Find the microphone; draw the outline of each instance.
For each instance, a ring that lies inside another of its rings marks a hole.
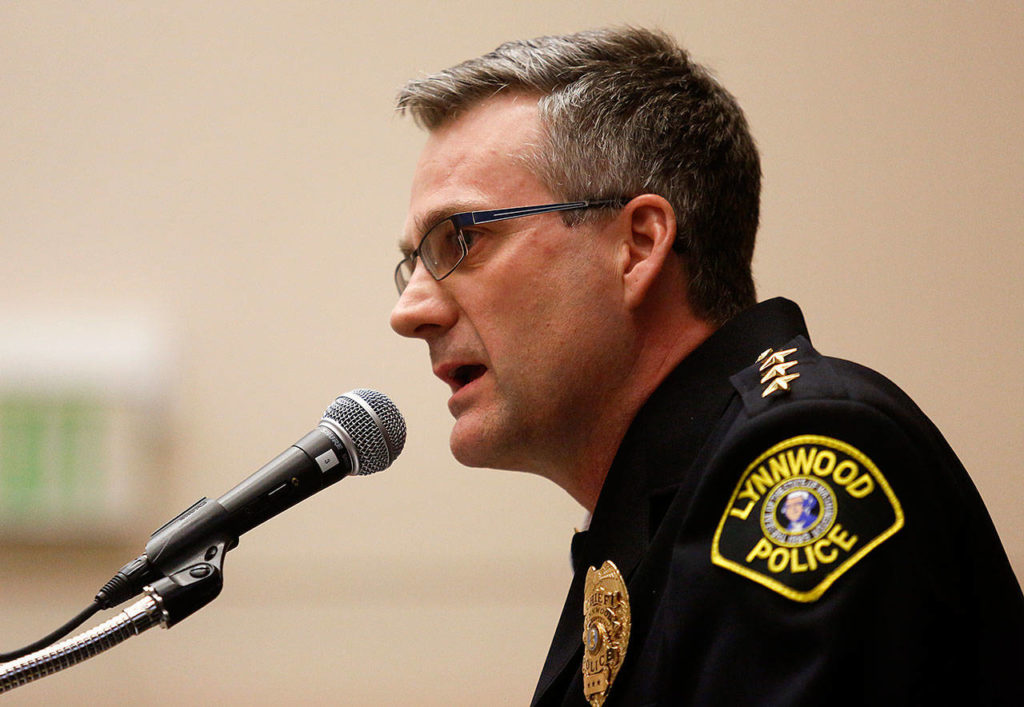
[[[386,469],[403,450],[407,430],[402,415],[388,397],[374,390],[356,389],[338,397],[326,410],[318,426],[290,447],[215,501],[204,497],[154,532],[141,556],[125,565],[97,594],[94,601],[105,609],[124,602],[141,592],[145,584],[170,575],[195,560],[208,562],[236,546],[240,535],[317,492],[349,475],[366,475]]]

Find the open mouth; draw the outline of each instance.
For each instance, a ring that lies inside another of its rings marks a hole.
[[[460,388],[470,383],[483,375],[486,370],[486,366],[478,364],[472,365],[463,365],[456,368],[452,374],[452,381]]]

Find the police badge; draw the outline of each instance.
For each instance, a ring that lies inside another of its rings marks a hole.
[[[623,577],[613,562],[607,560],[598,571],[592,565],[588,570],[585,582],[584,599],[584,624],[583,641],[585,649],[582,668],[584,695],[592,707],[600,707],[606,699],[609,690],[622,664],[628,645],[631,623],[628,592]]]

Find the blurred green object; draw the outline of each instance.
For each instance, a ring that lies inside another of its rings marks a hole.
[[[10,521],[44,523],[56,513],[87,514],[98,511],[101,506],[103,439],[107,431],[103,406],[99,402],[80,397],[36,396],[21,393],[0,396],[0,525]]]

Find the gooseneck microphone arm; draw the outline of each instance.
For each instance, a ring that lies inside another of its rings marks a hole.
[[[57,643],[0,666],[0,693],[58,672],[93,657],[158,624],[165,628],[169,628],[212,601],[220,592],[223,584],[221,568],[225,547],[223,542],[212,546],[193,564],[158,580],[143,589],[145,596],[109,620],[72,638]]]
[[[95,597],[94,604],[108,609],[145,591],[146,596],[110,620],[88,632],[0,665],[0,693],[74,665],[158,624],[167,629],[212,601],[222,589],[223,554],[237,546],[240,535],[311,495],[349,475],[365,475],[387,468],[403,449],[406,433],[404,420],[389,398],[373,390],[359,389],[338,397],[325,413],[317,428],[217,500],[201,499],[153,533],[143,554],[122,567]]]
[[[158,603],[154,597],[148,595],[123,610],[120,614],[88,631],[8,663],[2,664],[0,674],[0,692],[4,692],[72,666],[105,651],[131,637],[139,634],[160,622],[161,617]]]

